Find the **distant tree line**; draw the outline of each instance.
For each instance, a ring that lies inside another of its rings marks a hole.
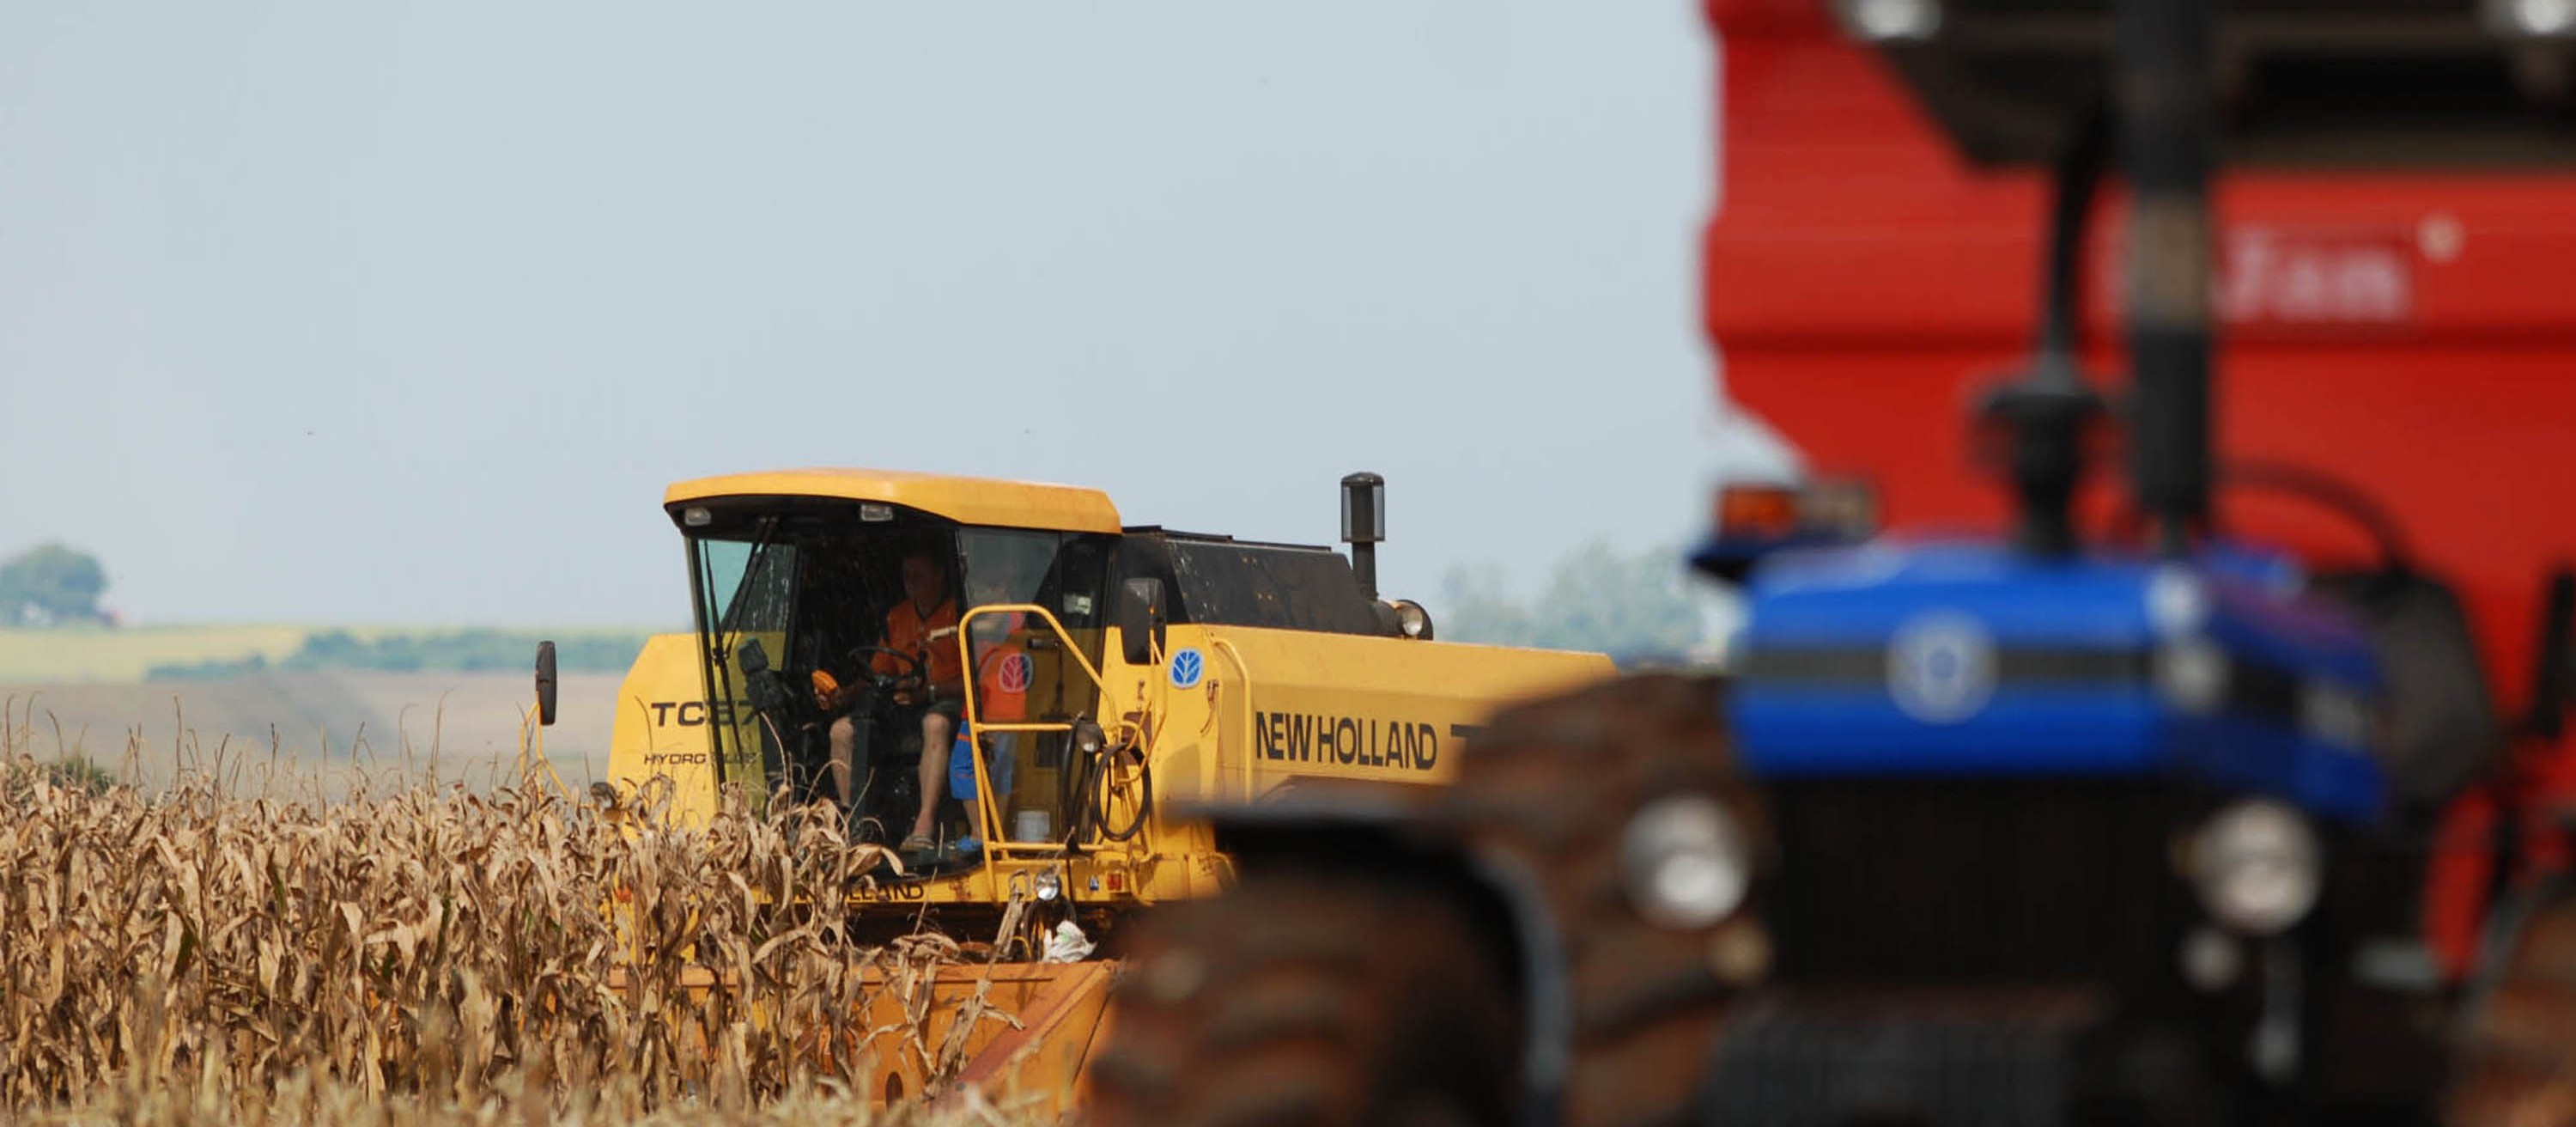
[[[1579,546],[1557,561],[1535,599],[1524,600],[1511,593],[1502,570],[1494,565],[1453,568],[1446,577],[1436,636],[1442,640],[1605,652],[1623,665],[1685,661],[1700,656],[1711,640],[1704,595],[1695,595],[1678,551],[1659,547],[1629,555],[1599,539]]]
[[[532,670],[536,642],[551,635],[534,630],[464,629],[453,631],[359,637],[347,631],[326,631],[309,635],[294,652],[273,662],[258,654],[242,658],[152,666],[146,674],[149,680],[193,680],[226,678],[275,671],[352,670],[399,672],[516,672]],[[558,669],[569,674],[625,672],[649,636],[643,632],[585,632],[557,637]]]
[[[110,620],[100,607],[100,599],[109,584],[103,566],[95,557],[60,543],[45,543],[0,562],[0,627],[44,627],[83,623],[104,623]]]

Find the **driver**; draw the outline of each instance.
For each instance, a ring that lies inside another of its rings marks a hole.
[[[927,702],[922,715],[921,806],[911,831],[899,848],[907,852],[927,849],[940,791],[938,781],[946,759],[932,750],[949,747],[963,681],[960,655],[954,640],[959,614],[949,594],[945,569],[928,549],[915,549],[901,560],[901,579],[905,598],[885,614],[884,647],[920,659],[918,667],[881,652],[870,661],[876,673],[891,676],[919,668],[927,678],[908,677],[894,688],[894,701],[905,708]],[[855,800],[856,781],[853,761],[857,719],[845,715],[834,721],[829,732],[831,761],[835,787],[845,808]]]

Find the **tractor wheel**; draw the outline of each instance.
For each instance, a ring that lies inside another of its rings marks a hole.
[[[1361,877],[1287,871],[1254,876],[1220,898],[1164,908],[1137,928],[1113,1003],[1112,1042],[1092,1064],[1089,1121],[1094,1127],[1483,1127],[1509,1121],[1516,1030],[1500,965],[1466,917],[1432,890]]]
[[[2576,1127],[2576,896],[2561,894],[2534,897],[2534,906],[2515,926],[2502,964],[2475,998],[2455,1065],[2445,1121],[2452,1127]]]
[[[1435,809],[1486,858],[1503,857],[1535,880],[1559,932],[1572,1020],[1572,1066],[1564,1094],[1563,1121],[1571,1127],[1644,1127],[1685,1122],[1711,1063],[1730,998],[1769,970],[1769,941],[1750,916],[1695,930],[1658,926],[1636,912],[1620,880],[1623,831],[1636,811],[1657,797],[1694,793],[1720,800],[1736,815],[1758,855],[1769,838],[1761,805],[1735,770],[1714,679],[1649,673],[1626,677],[1502,711],[1466,747],[1458,784],[1435,800]]]
[[[1100,1127],[1339,1127],[1402,1122],[1491,1123],[1517,1106],[1522,1000],[1509,992],[1516,977],[1491,954],[1512,936],[1479,933],[1453,893],[1398,885],[1368,874],[1260,870],[1223,898],[1164,910],[1121,990],[1112,1045],[1093,1072]],[[1767,940],[1749,918],[1693,930],[1658,926],[1637,913],[1621,886],[1621,842],[1630,818],[1654,797],[1698,793],[1728,804],[1754,841],[1767,841],[1759,807],[1732,772],[1712,680],[1639,675],[1502,711],[1459,752],[1459,778],[1414,811],[1422,826],[1463,850],[1518,871],[1551,919],[1570,1016],[1572,1072],[1561,1097],[1567,1127],[1646,1127],[1687,1122],[1733,993],[1768,970]]]

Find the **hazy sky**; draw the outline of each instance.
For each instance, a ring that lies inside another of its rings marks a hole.
[[[1501,560],[1528,584],[1567,546],[1599,534],[1631,547],[1689,536],[1722,457],[1709,354],[1695,332],[1694,233],[1709,206],[1713,55],[1692,3],[927,4],[343,3],[109,5],[93,0],[10,0],[0,27],[0,551],[56,537],[100,553],[113,577],[108,603],[140,621],[271,620],[389,623],[678,623],[687,597],[677,535],[657,507],[669,480],[805,463],[874,465],[1097,484],[1130,520],[1274,539],[1332,540],[1337,477],[1367,467],[1390,478],[1389,592],[1427,595],[1453,562]]]

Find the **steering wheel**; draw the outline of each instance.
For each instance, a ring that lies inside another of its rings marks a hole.
[[[925,664],[919,656],[880,645],[861,645],[849,650],[846,656],[854,659],[879,655],[890,656],[907,666],[903,672],[895,674],[877,673],[873,660],[863,663],[868,675],[881,689],[906,679],[924,678]]]
[[[857,664],[858,670],[851,683],[837,684],[833,698],[825,700],[818,695],[807,703],[826,713],[837,712],[852,699],[850,695],[858,684],[867,684],[878,694],[887,694],[904,681],[922,677],[924,664],[921,658],[889,647],[874,645],[860,645],[845,652],[844,658]],[[900,673],[879,673],[872,658],[878,655],[892,657],[905,667]],[[818,666],[812,672],[817,676],[828,676],[827,670]]]

